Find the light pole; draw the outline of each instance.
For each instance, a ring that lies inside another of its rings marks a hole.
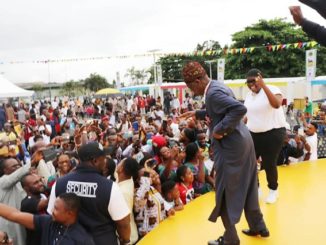
[[[154,72],[154,78],[155,84],[157,84],[157,80],[156,67],[156,55],[155,57],[156,52],[160,51],[160,49],[152,49],[154,50],[149,50],[148,52],[153,54],[154,66],[153,64]]]
[[[154,66],[153,64],[154,74],[154,82],[155,86],[159,85],[157,84],[158,80],[157,82],[157,77],[156,62],[156,55],[155,57],[156,52],[160,51],[160,49],[152,49],[154,50],[149,50],[148,52],[153,54]]]

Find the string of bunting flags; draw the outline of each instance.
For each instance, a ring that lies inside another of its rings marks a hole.
[[[172,52],[155,53],[156,57],[167,56],[202,56],[225,55],[248,54],[252,53],[258,49],[265,49],[270,52],[280,51],[281,50],[295,49],[312,48],[320,45],[315,41],[311,41],[309,42],[301,42],[286,44],[281,44],[271,45],[269,44],[264,46],[254,47],[232,48],[228,48],[216,50],[211,50],[188,52],[180,52],[176,53]],[[133,58],[150,57],[154,55],[151,53],[146,53],[144,54],[131,55],[111,56],[104,56],[96,57],[80,58],[58,59],[39,60],[29,61],[11,61],[7,62],[3,61],[0,61],[0,65],[9,64],[24,64],[28,63],[41,64],[53,63],[66,62],[96,61],[112,59],[124,59]]]
[[[243,54],[252,53],[254,50],[259,49],[266,49],[271,52],[276,51],[291,49],[313,48],[314,47],[318,45],[320,45],[315,41],[312,41],[308,42],[302,42],[286,44],[269,45],[257,47],[231,48],[217,50],[197,51],[194,52],[194,55],[204,56],[205,55],[221,55],[219,54],[230,55]]]

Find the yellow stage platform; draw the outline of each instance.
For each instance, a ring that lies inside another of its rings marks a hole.
[[[284,167],[279,167],[279,198],[277,203],[272,205],[265,204],[264,199],[268,193],[268,189],[264,172],[260,173],[260,181],[264,194],[260,201],[262,211],[266,222],[271,234],[269,238],[264,239],[260,238],[247,237],[241,233],[241,229],[248,227],[244,215],[237,227],[241,242],[241,244],[256,245],[326,245],[326,159],[322,159],[314,162],[306,162]],[[186,206],[184,210],[162,222],[161,224],[137,244],[142,245],[172,245],[176,244],[203,245],[207,244],[207,241],[214,239],[223,234],[224,229],[220,217],[217,223],[211,223],[207,219],[214,205],[214,192],[205,195],[195,200]]]

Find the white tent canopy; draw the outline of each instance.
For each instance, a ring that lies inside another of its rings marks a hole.
[[[5,78],[1,75],[0,76],[0,98],[4,98],[21,97],[31,97],[34,93],[34,91],[26,90],[19,87]]]

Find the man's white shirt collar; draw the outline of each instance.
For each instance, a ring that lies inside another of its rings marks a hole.
[[[212,81],[211,79],[210,81],[205,88],[203,99],[205,103],[206,100],[206,97],[207,91]]]

